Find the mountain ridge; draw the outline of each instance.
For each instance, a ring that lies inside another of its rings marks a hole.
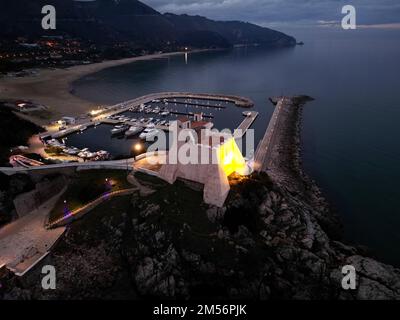
[[[154,47],[161,48],[165,45],[207,47],[230,47],[240,44],[259,44],[273,47],[282,46],[292,46],[296,44],[296,39],[280,32],[246,22],[234,21],[216,21],[200,16],[178,15],[170,13],[162,14],[149,6],[137,0],[96,0],[88,1],[66,0],[38,0],[34,2],[27,0],[14,0],[0,11],[0,35],[9,38],[21,36],[31,38],[47,35],[64,35],[75,38],[79,38],[99,44],[110,45],[122,42],[127,42],[144,47]],[[57,11],[57,29],[48,31],[41,28],[41,20],[44,16],[40,9],[45,5],[54,5]]]

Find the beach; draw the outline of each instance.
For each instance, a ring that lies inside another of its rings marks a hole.
[[[87,65],[79,65],[63,69],[41,69],[39,75],[33,75],[19,78],[15,77],[8,77],[0,78],[0,99],[15,100],[28,100],[34,103],[45,105],[49,111],[45,118],[34,115],[28,115],[23,117],[30,120],[39,125],[43,125],[62,116],[76,116],[87,112],[96,107],[95,103],[78,98],[71,93],[71,84],[75,81],[86,75],[108,68],[140,61],[155,59],[167,58],[172,56],[185,54],[183,52],[175,52],[171,53],[154,54],[123,59],[106,61]]]

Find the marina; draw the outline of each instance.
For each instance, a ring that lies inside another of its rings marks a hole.
[[[69,119],[70,125],[63,122],[55,129],[44,133],[40,136],[44,142],[71,156],[78,157],[80,161],[95,161],[128,158],[145,152],[150,145],[146,140],[155,140],[162,130],[168,135],[170,129],[170,123],[183,116],[193,119],[198,118],[211,123],[211,127],[221,130],[227,128],[235,132],[235,138],[242,138],[258,116],[258,112],[252,111],[243,111],[243,106],[250,107],[253,103],[245,98],[233,96],[222,96],[199,94],[158,93],[142,97],[90,112],[90,118],[73,120]]]

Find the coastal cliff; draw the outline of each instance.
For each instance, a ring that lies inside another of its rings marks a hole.
[[[135,195],[112,200],[83,219],[72,224],[62,240],[42,263],[55,265],[57,272],[57,290],[43,292],[38,281],[39,266],[25,278],[24,285],[10,274],[0,289],[0,297],[7,299],[112,299],[144,299],[156,297],[178,299],[213,298],[280,299],[400,299],[400,270],[369,257],[360,249],[340,242],[340,224],[316,185],[301,169],[300,152],[300,135],[301,113],[307,97],[293,97],[290,110],[283,121],[275,147],[276,155],[267,173],[255,173],[248,177],[230,176],[231,192],[223,208],[210,207],[202,202],[201,186],[179,180],[172,186],[156,178],[137,173],[132,177],[140,187]],[[356,290],[342,290],[342,268],[345,264],[354,266],[357,273]]]

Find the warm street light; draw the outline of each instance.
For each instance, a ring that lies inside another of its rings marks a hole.
[[[134,146],[134,150],[138,152],[140,152],[143,148],[142,144],[140,143],[136,143]]]

